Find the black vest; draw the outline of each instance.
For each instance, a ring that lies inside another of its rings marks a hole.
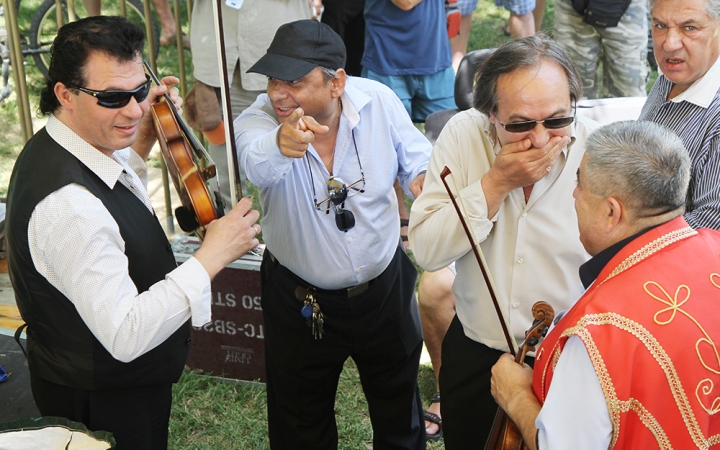
[[[177,266],[169,243],[157,219],[140,200],[118,181],[112,190],[85,165],[58,144],[42,129],[28,142],[16,161],[11,178],[8,196],[6,226],[10,275],[20,313],[27,324],[27,352],[29,368],[36,376],[55,383],[79,389],[112,389],[175,382],[179,379],[187,356],[190,334],[189,320],[159,346],[127,364],[112,357],[86,326],[73,304],[35,269],[29,250],[28,237],[28,223],[35,206],[51,193],[71,183],[80,184],[101,200],[117,223],[124,242],[130,276],[139,292],[144,292]]]

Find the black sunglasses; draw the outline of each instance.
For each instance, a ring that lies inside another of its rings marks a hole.
[[[543,120],[509,123],[504,125],[498,118],[497,121],[506,131],[513,133],[521,133],[530,131],[534,129],[538,123],[542,123],[545,128],[550,129],[558,129],[566,127],[573,123],[575,119],[575,109],[572,116],[568,116],[555,118],[548,118]]]
[[[348,187],[341,178],[331,176],[327,181],[328,193],[328,197],[335,213],[335,220],[337,228],[341,231],[345,232],[351,229],[355,226],[355,219],[354,215],[350,210],[344,209],[344,203],[348,196]]]
[[[78,86],[73,87],[83,92],[97,98],[98,105],[112,109],[117,109],[126,106],[134,96],[136,100],[139,103],[145,100],[149,94],[151,79],[147,74],[146,76],[146,82],[132,90],[110,90],[100,91],[92,90]]]

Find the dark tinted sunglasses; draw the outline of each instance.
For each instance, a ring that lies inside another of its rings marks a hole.
[[[82,87],[76,86],[74,88],[92,96],[96,97],[99,105],[107,108],[114,109],[122,108],[128,104],[133,96],[139,104],[148,97],[151,81],[150,77],[146,74],[146,82],[132,90],[112,90],[98,91],[87,89]]]
[[[354,215],[350,210],[344,209],[344,202],[350,197],[356,194],[365,192],[365,181],[353,129],[352,134],[353,142],[360,171],[361,178],[352,184],[348,185],[340,178],[331,175],[327,181],[328,198],[317,203],[314,183],[313,172],[310,163],[309,158],[306,153],[306,159],[311,180],[311,184],[313,193],[313,199],[316,209],[321,210],[321,206],[326,203],[330,205],[335,213],[335,219],[337,228],[341,231],[345,232],[351,229],[355,226],[355,219]],[[329,206],[325,211],[329,214]]]
[[[327,180],[328,194],[328,198],[332,205],[335,215],[336,226],[339,230],[344,232],[352,229],[355,225],[355,218],[353,213],[349,210],[343,208],[345,200],[348,198],[348,189],[361,181],[359,181],[348,187],[341,178],[332,176]]]
[[[513,133],[521,133],[530,131],[534,129],[538,123],[542,123],[545,128],[550,129],[558,129],[566,127],[573,123],[575,119],[575,109],[573,115],[564,117],[552,118],[548,118],[543,120],[533,121],[519,122],[504,124],[498,118],[497,122],[507,131]]]

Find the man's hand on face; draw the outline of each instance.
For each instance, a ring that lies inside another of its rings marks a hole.
[[[508,192],[514,189],[531,185],[537,182],[549,173],[549,169],[554,165],[562,150],[571,139],[566,136],[556,136],[551,138],[543,148],[533,148],[530,138],[503,146],[498,154],[494,163],[487,175],[492,183],[501,191]]]
[[[277,144],[280,149],[281,154],[287,157],[296,158],[302,158],[305,154],[309,144],[313,142],[315,138],[315,134],[325,134],[329,132],[329,127],[319,124],[312,116],[305,116],[302,108],[297,108],[283,123],[278,131],[277,138]]]

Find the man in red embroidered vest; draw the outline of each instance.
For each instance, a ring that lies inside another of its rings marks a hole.
[[[720,340],[717,324],[720,319],[720,232],[704,229],[692,230],[682,217],[691,164],[681,141],[670,131],[651,122],[620,122],[600,128],[588,139],[585,155],[578,171],[578,185],[574,193],[581,241],[593,258],[581,267],[580,276],[588,291],[556,324],[538,350],[534,370],[515,364],[507,353],[493,368],[492,392],[499,404],[518,425],[530,449],[595,449],[708,448],[720,442],[720,364],[715,339]]]

